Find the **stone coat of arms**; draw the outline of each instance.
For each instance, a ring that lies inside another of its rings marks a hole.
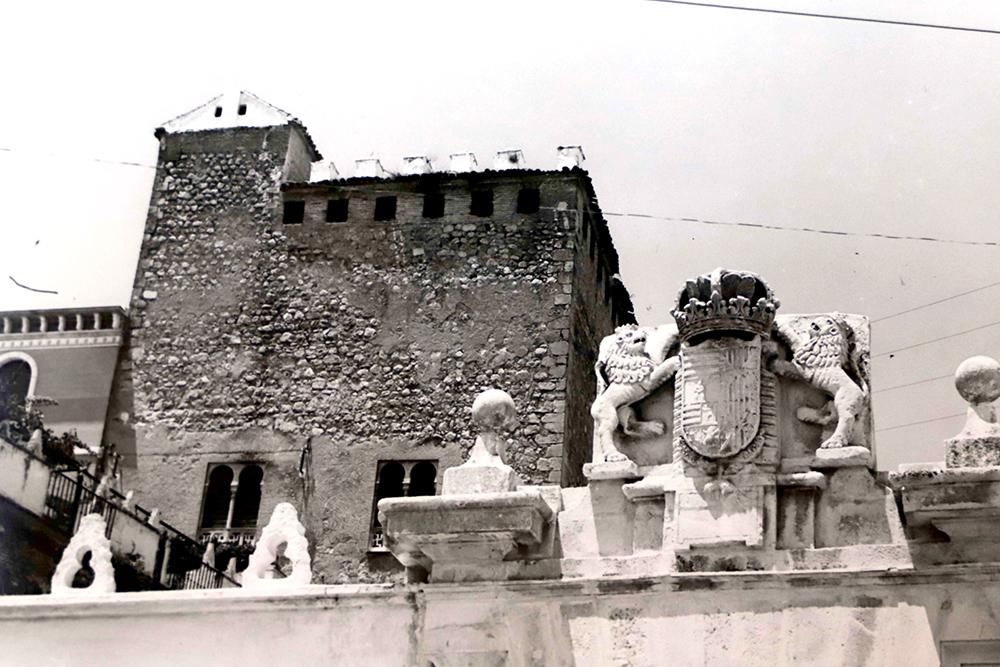
[[[683,345],[681,351],[681,366],[679,378],[680,404],[679,435],[689,447],[703,457],[711,459],[728,458],[734,456],[751,444],[760,427],[761,339],[756,337],[749,341],[736,338],[710,339],[695,346]]]

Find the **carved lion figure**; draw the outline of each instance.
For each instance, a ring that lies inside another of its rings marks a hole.
[[[663,434],[665,427],[659,421],[638,421],[632,404],[644,398],[675,374],[681,363],[676,355],[657,364],[646,351],[648,331],[633,325],[626,325],[618,328],[614,334],[602,340],[595,369],[597,380],[597,395],[592,405],[591,414],[594,420],[594,439],[593,462],[619,461],[628,459],[614,445],[614,432],[620,426],[627,435],[634,437],[649,437]],[[673,335],[665,341],[663,351],[668,350],[674,339]]]
[[[867,390],[847,372],[853,363],[850,345],[852,332],[841,316],[833,314],[817,317],[810,322],[807,336],[802,336],[786,323],[776,321],[774,327],[777,337],[788,344],[792,352],[791,362],[774,357],[771,367],[777,374],[804,380],[833,398],[821,410],[805,407],[799,408],[797,415],[800,420],[826,426],[836,421],[836,426],[828,436],[825,430],[821,448],[834,448],[857,444],[852,442],[857,422],[865,410],[868,400]],[[854,373],[864,385],[863,370],[854,366]],[[778,353],[775,347],[771,353]]]

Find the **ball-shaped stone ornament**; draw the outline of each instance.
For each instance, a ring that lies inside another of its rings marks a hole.
[[[1000,398],[1000,362],[990,357],[984,356],[974,356],[963,361],[955,371],[955,385],[962,398],[972,404],[990,403]]]
[[[504,391],[496,389],[488,389],[477,396],[472,405],[472,415],[473,423],[483,431],[499,432],[512,429],[517,424],[517,412],[513,400],[509,394]]]

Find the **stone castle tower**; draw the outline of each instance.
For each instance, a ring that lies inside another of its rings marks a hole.
[[[512,465],[528,483],[580,484],[591,446],[590,407],[597,342],[617,325],[634,321],[629,295],[617,278],[618,260],[587,173],[573,164],[574,150],[562,150],[569,166],[556,170],[525,170],[520,151],[500,153],[492,170],[475,170],[473,157],[457,155],[449,172],[433,171],[425,160],[407,159],[405,175],[389,175],[373,160],[361,161],[356,177],[310,183],[310,165],[322,158],[304,126],[293,117],[246,92],[232,98],[218,97],[158,128],[159,158],[134,287],[129,322],[109,407],[107,438],[124,455],[125,484],[184,531],[235,543],[252,541],[258,522],[281,500],[298,507],[315,546],[315,569],[327,577],[393,561],[382,548],[373,506],[378,497],[435,493],[441,469],[459,462],[470,440],[468,397],[490,386],[510,392],[522,417],[508,450]]]

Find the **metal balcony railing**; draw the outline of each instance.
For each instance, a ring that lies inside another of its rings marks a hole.
[[[101,481],[81,468],[59,469],[20,445],[0,440],[0,446],[13,446],[28,457],[44,464],[48,471],[43,514],[55,528],[67,535],[72,535],[77,529],[82,516],[92,513],[100,514],[105,520],[107,537],[111,540],[113,549],[133,548],[138,543],[146,544],[149,548],[145,572],[165,587],[171,589],[185,589],[239,587],[238,583],[225,573],[201,560],[206,546],[185,535],[168,523],[156,519],[151,512],[137,504],[130,504],[125,496],[111,488],[101,488]],[[129,546],[115,544],[118,533],[130,535]]]

